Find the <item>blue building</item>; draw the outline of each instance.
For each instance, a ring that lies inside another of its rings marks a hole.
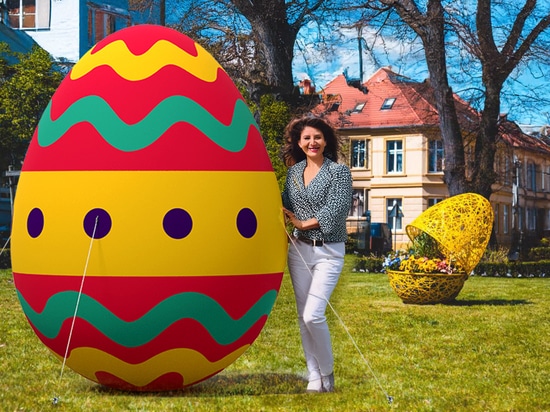
[[[75,63],[95,44],[110,34],[116,31],[134,24],[147,23],[158,24],[159,20],[158,10],[150,14],[141,14],[130,12],[128,5],[128,0],[0,0],[3,11],[3,21],[5,25],[15,30],[23,31],[35,41],[38,45],[51,54],[56,61],[71,63]]]

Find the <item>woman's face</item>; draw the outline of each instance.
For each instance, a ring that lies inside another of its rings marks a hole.
[[[313,160],[323,158],[323,153],[325,148],[327,144],[323,134],[320,130],[309,126],[306,126],[302,131],[300,136],[299,145],[306,155],[307,158]]]

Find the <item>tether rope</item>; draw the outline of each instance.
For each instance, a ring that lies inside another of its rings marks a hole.
[[[348,328],[327,297],[323,295],[324,296],[319,297],[326,301],[328,305],[342,326],[352,343],[355,348],[366,365],[371,374],[375,380],[378,386],[385,396],[389,404],[392,405],[394,398],[388,394],[385,390],[366,357],[361,350],[358,345],[356,341],[351,334]],[[300,258],[304,264],[313,279],[313,274],[309,267],[309,266],[296,246],[296,241],[294,237],[289,234],[285,226],[285,232],[293,245]]]
[[[0,252],[0,256],[2,255],[7,246],[7,245],[9,242],[11,238],[11,235],[10,235],[3,246]]]
[[[79,291],[77,297],[74,314],[72,320],[70,329],[63,361],[59,378],[59,382],[61,382],[63,375],[69,350],[73,332],[79,305],[82,292],[87,271],[89,261],[97,227],[98,223],[99,216],[96,216],[87,257],[86,260],[84,270],[82,277]],[[53,397],[53,405],[57,404],[59,400],[59,396]]]

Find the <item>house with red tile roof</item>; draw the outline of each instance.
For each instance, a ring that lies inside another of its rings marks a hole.
[[[429,80],[418,82],[398,74],[387,67],[378,70],[364,83],[348,80],[344,74],[336,77],[320,92],[321,102],[312,112],[326,118],[337,128],[345,143],[345,159],[353,174],[354,202],[348,218],[348,231],[359,238],[368,213],[372,222],[386,222],[392,227],[394,248],[404,247],[409,242],[404,228],[427,208],[449,196],[443,175],[445,157],[439,129],[439,120]],[[495,168],[500,178],[493,188],[494,192],[490,199],[495,213],[495,232],[499,245],[510,246],[514,228],[521,232],[524,240],[534,242],[550,230],[550,146],[542,140],[525,134],[516,124],[502,118]],[[466,102],[455,94],[458,118],[463,130],[466,157],[473,156],[475,132],[479,118],[478,113]]]

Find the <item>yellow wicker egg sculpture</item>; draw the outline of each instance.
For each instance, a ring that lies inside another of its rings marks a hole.
[[[423,232],[435,239],[444,250],[447,258],[456,259],[468,275],[479,262],[488,244],[491,234],[493,222],[493,210],[488,200],[479,194],[471,193],[465,193],[448,198],[427,209],[405,228],[411,241]]]

